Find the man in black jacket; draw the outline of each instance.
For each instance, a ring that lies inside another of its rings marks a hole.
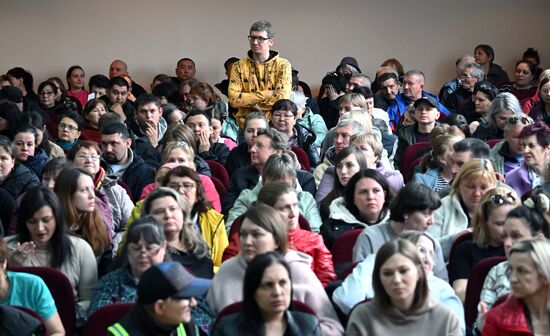
[[[186,117],[185,124],[193,130],[194,136],[197,143],[197,155],[198,155],[205,160],[211,160],[219,162],[224,165],[230,152],[228,147],[224,143],[214,142],[211,141],[210,137],[213,131],[212,128],[211,119],[202,111],[195,110],[190,112]]]

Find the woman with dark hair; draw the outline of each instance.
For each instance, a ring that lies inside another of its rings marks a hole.
[[[243,283],[243,303],[241,312],[224,316],[217,325],[213,335],[276,335],[298,336],[305,335],[321,335],[319,323],[315,315],[293,310],[291,303],[292,297],[292,285],[291,270],[285,259],[275,252],[269,252],[264,254],[259,254],[251,261],[246,270]]]
[[[62,79],[58,77],[52,77],[46,80],[53,83],[56,85],[55,97],[56,105],[62,106],[63,112],[62,114],[68,111],[73,111],[79,113],[82,106],[79,106],[79,103],[76,98],[67,96],[65,86]],[[55,123],[53,125],[54,127],[51,131],[49,128],[50,134],[55,134],[54,130],[58,119],[55,119]]]
[[[550,238],[550,227],[539,212],[526,206],[520,206],[507,213],[503,228],[504,232],[503,240],[506,257],[509,258],[510,251],[513,245],[519,242],[533,238],[546,239]],[[478,306],[478,318],[476,324],[477,329],[482,330],[486,312],[493,307],[498,298],[507,295],[511,292],[511,285],[506,273],[508,270],[508,261],[504,261],[491,268],[485,279],[480,296],[480,303]]]
[[[396,238],[403,230],[409,230],[426,231],[430,225],[434,223],[434,211],[440,207],[441,203],[438,194],[422,184],[411,182],[399,191],[389,208],[389,219],[383,222],[378,225],[366,227],[358,237],[353,250],[353,260],[356,262],[364,260],[368,255],[376,253],[381,246],[388,241]],[[434,272],[437,277],[447,280],[447,274],[440,244],[436,242],[435,247],[435,268]]]
[[[99,131],[99,120],[108,110],[107,103],[102,99],[93,99],[88,101],[83,110],[82,114],[85,120],[85,122],[82,131],[82,138],[85,140],[91,140],[97,143],[101,143],[101,135]]]
[[[82,118],[78,113],[74,112],[68,112],[60,116],[59,124],[57,126],[57,139],[56,144],[58,145],[67,153],[76,143],[81,135],[81,131],[83,126],[83,122]]]
[[[329,215],[329,206],[335,199],[342,196],[345,187],[350,179],[358,172],[369,168],[368,163],[363,152],[358,148],[354,146],[348,146],[340,151],[335,157],[335,161],[334,166],[328,167],[325,171],[317,190],[315,197],[319,206],[321,218],[323,220],[327,219]]]
[[[25,121],[25,115],[19,111],[18,107],[14,103],[8,102],[0,103],[0,135],[4,136],[12,140],[14,139],[15,131],[21,123]]]
[[[112,218],[106,214],[101,214],[96,204],[95,195],[95,190],[92,178],[86,171],[75,168],[67,168],[60,172],[55,184],[54,190],[65,210],[65,214],[67,221],[69,232],[80,236],[90,244],[99,262],[105,253],[106,256],[111,250],[112,236]]]
[[[210,140],[214,143],[223,143],[228,147],[230,151],[236,147],[237,147],[237,143],[235,141],[238,136],[238,130],[234,130],[233,138],[227,136],[225,132],[227,129],[225,121],[223,116],[221,112],[216,108],[206,111],[206,115],[210,118],[213,131],[211,135]]]
[[[40,185],[40,181],[37,176],[22,164],[16,161],[15,146],[6,138],[0,135],[0,188],[4,189],[12,198],[14,202],[22,194],[31,188]]]
[[[47,80],[40,83],[37,90],[38,94],[38,101],[43,111],[45,116],[44,120],[48,125],[49,131],[56,126],[59,116],[67,111],[67,109],[64,105],[57,102],[56,99],[56,93],[60,91],[55,83],[51,81]]]
[[[7,75],[10,79],[11,84],[23,92],[23,96],[29,100],[36,102],[38,101],[37,97],[33,90],[33,85],[34,81],[31,73],[21,67],[16,67],[7,71]]]
[[[81,107],[86,105],[88,98],[89,92],[85,90],[85,75],[84,71],[82,67],[78,65],[74,65],[67,70],[66,77],[68,88],[66,92],[67,96],[74,97],[81,103]]]
[[[85,240],[69,234],[64,210],[54,192],[45,187],[37,187],[28,191],[22,199],[17,218],[16,235],[5,238],[10,250],[10,264],[22,266],[43,266],[55,268],[65,274],[71,283],[76,300],[78,318],[83,319],[97,281],[97,266],[92,248]]]
[[[475,47],[474,52],[475,62],[483,66],[485,77],[487,80],[497,87],[505,83],[509,82],[509,78],[506,72],[502,68],[502,67],[494,63],[495,56],[494,51],[492,47],[486,44],[481,44]]]
[[[30,309],[35,312],[40,316],[49,335],[60,336],[65,335],[65,331],[50,291],[42,279],[35,275],[29,273],[8,271],[8,262],[9,256],[8,247],[4,239],[0,236],[0,305],[5,306],[20,306]],[[3,327],[7,324],[8,319],[3,313]],[[23,331],[19,328],[18,332],[23,334]],[[5,332],[5,328],[1,329]]]
[[[42,117],[39,113],[35,111],[30,111],[30,125],[35,128],[37,135],[37,147],[45,151],[45,152],[50,159],[54,158],[65,157],[65,154],[62,148],[50,140],[50,136]]]
[[[152,265],[165,261],[167,244],[163,229],[157,221],[151,216],[147,216],[137,219],[127,235],[122,250],[121,254],[113,264],[116,268],[111,272],[102,277],[99,281],[87,312],[89,316],[97,309],[112,303],[121,302],[135,302],[137,294],[137,284],[142,274]]]
[[[223,263],[213,280],[212,285],[207,295],[207,301],[214,313],[218,313],[224,308],[233,303],[243,300],[243,292],[234,289],[243,287],[245,273],[249,264],[257,255],[275,251],[279,253],[289,265],[291,277],[293,278],[292,291],[292,299],[300,301],[310,306],[318,316],[323,334],[328,335],[342,335],[343,329],[325,292],[322,285],[313,272],[310,265],[311,258],[303,253],[288,249],[286,225],[278,212],[271,207],[264,204],[255,204],[244,214],[239,231],[240,250],[239,254]]]
[[[475,84],[471,103],[466,104],[457,112],[464,115],[468,123],[471,124],[476,122],[478,126],[486,118],[488,110],[492,102],[499,93],[498,88],[487,80],[482,80]],[[477,127],[471,126],[471,130]]]
[[[183,112],[179,110],[175,104],[169,103],[165,103],[167,104],[162,104],[161,106],[163,110],[163,114],[162,116],[166,121],[169,127],[173,125],[182,124],[183,124],[185,118],[185,114]]]
[[[431,143],[432,150],[424,156],[421,162],[421,171],[415,173],[413,180],[427,186],[431,189],[436,192],[447,189],[450,185],[453,178],[451,156],[453,149],[453,144],[463,139],[458,136],[447,134],[442,134],[434,139]]]
[[[520,133],[520,137],[523,143],[523,152],[524,160],[522,164],[508,173],[505,178],[505,183],[514,188],[519,195],[523,195],[532,189],[542,184],[542,171],[546,161],[550,156],[550,127],[542,122],[538,122],[525,126]]]
[[[536,71],[534,73],[535,78],[539,78],[539,77],[543,70],[539,67],[540,63],[540,57],[537,49],[531,48],[529,48],[525,50],[525,51],[522,55],[522,59],[531,61],[535,66],[536,67]]]
[[[38,135],[36,129],[30,125],[20,125],[15,132],[13,143],[15,147],[15,155],[17,162],[24,165],[40,179],[42,175],[42,171],[49,158],[45,151],[41,148],[37,146]]]
[[[450,282],[458,295],[464,303],[465,300],[466,289],[470,272],[477,263],[487,258],[498,256],[504,256],[503,237],[503,224],[508,213],[513,209],[522,204],[517,194],[507,187],[496,187],[486,193],[481,199],[479,205],[476,209],[473,221],[473,238],[462,242],[457,246],[452,262],[449,266],[449,273]]]
[[[356,229],[378,224],[383,222],[388,218],[389,214],[388,208],[392,197],[386,178],[380,173],[373,169],[367,169],[358,172],[350,179],[344,189],[343,196],[336,199],[330,204],[329,211],[329,218],[325,221],[321,227],[321,233],[329,250],[336,239],[345,232]]]
[[[203,278],[212,278],[214,274],[212,260],[209,255],[209,248],[196,225],[191,220],[190,214],[191,210],[189,203],[174,190],[170,188],[160,187],[151,192],[143,202],[142,211],[141,216],[150,215],[156,219],[163,228],[167,241],[168,246],[167,250],[171,258],[189,269],[196,275]]]
[[[455,313],[441,303],[431,299],[427,281],[427,275],[422,265],[422,261],[415,246],[410,241],[399,238],[388,242],[381,247],[376,256],[373,273],[374,300],[357,305],[351,314],[346,331],[347,335],[407,335],[413,330],[416,335],[464,335],[459,320]]]
[[[485,324],[483,328],[483,335],[492,336],[523,335],[546,335],[550,333],[550,314],[548,308],[550,300],[549,290],[550,272],[550,242],[545,239],[531,239],[519,242],[512,247],[509,254],[507,275],[512,285],[512,294],[501,304],[492,308],[487,314]]]
[[[515,71],[515,81],[501,85],[499,90],[509,92],[515,95],[519,101],[522,108],[537,94],[537,89],[535,73],[536,71],[536,65],[528,60],[523,59],[516,62]]]
[[[533,106],[530,111],[529,116],[533,118],[536,121],[542,121],[549,125],[550,125],[550,75],[542,79],[539,84],[538,90],[539,98],[537,102]]]

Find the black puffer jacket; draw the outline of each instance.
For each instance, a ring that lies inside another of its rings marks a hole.
[[[316,137],[315,133],[303,126],[297,124],[293,127],[295,128],[298,142],[297,146],[303,149],[308,155],[311,167],[314,168],[320,163],[320,159],[319,150],[315,143]]]
[[[15,200],[22,194],[32,188],[41,184],[37,176],[26,167],[22,164],[16,163],[14,168],[10,173],[0,185],[0,187],[8,192],[13,198]]]

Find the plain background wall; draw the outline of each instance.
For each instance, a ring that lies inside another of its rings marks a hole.
[[[535,47],[542,56],[542,68],[550,66],[550,49],[545,23],[550,13],[550,0],[519,1],[515,0],[404,0],[382,1],[365,0],[331,1],[280,0],[276,1],[218,0],[191,1],[187,0],[98,0],[94,1],[40,0],[3,1],[0,13],[1,37],[1,73],[15,66],[21,66],[33,72],[36,87],[40,81],[54,75],[64,78],[69,65],[79,64],[85,69],[87,78],[96,73],[107,74],[110,61],[120,58],[128,62],[130,75],[148,90],[153,76],[159,73],[174,75],[175,62],[182,57],[190,57],[197,62],[197,78],[215,84],[225,77],[222,63],[230,56],[242,57],[248,49],[247,37],[250,24],[265,17],[273,24],[276,34],[275,49],[300,71],[300,78],[317,89],[326,71],[333,70],[343,56],[355,56],[362,70],[373,78],[377,67],[387,58],[394,57],[400,60],[406,69],[419,68],[427,75],[426,88],[436,92],[445,81],[453,78],[455,59],[466,53],[472,54],[476,44],[487,43],[493,46],[496,56],[495,62],[503,66],[513,80],[513,66],[527,47]]]

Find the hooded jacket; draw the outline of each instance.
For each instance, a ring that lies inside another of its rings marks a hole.
[[[13,169],[4,180],[0,185],[0,187],[7,191],[12,197],[14,201],[23,193],[33,187],[40,185],[40,182],[37,176],[33,173],[25,166],[19,163],[16,163]]]
[[[45,151],[42,148],[36,147],[34,156],[29,156],[26,161],[21,163],[24,165],[40,179],[41,179],[43,169],[46,164],[49,160],[49,158]]]
[[[253,59],[252,51],[248,51],[247,57],[241,59],[234,64],[230,75],[228,91],[229,101],[232,107],[237,108],[236,119],[239,126],[244,127],[244,118],[248,115],[250,108],[256,106],[270,119],[271,109],[275,102],[281,99],[289,99],[291,91],[291,65],[289,61],[280,57],[276,51],[269,51],[270,55],[268,60],[262,63]],[[273,96],[269,93],[273,90]]]

